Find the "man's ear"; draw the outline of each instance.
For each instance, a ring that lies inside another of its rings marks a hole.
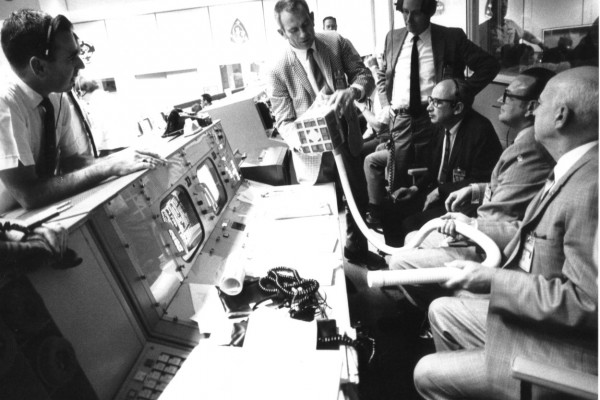
[[[460,102],[457,102],[454,108],[454,115],[458,115],[462,113],[463,112],[465,108],[464,103]]]
[[[566,105],[562,104],[561,106],[557,107],[554,117],[554,124],[557,130],[559,130],[563,128],[569,123],[572,116],[572,112]]]
[[[284,29],[279,28],[281,29],[278,29],[277,31],[281,36],[285,38],[285,34],[283,30]]]
[[[527,117],[532,117],[534,116],[534,112],[537,104],[537,100],[530,100],[527,105],[526,110],[524,116]]]
[[[29,66],[34,74],[35,75],[39,77],[44,76],[46,71],[46,66],[45,61],[38,57],[35,56],[31,57],[31,58],[29,62]]]
[[[310,12],[309,15],[311,20],[314,26],[314,12]]]

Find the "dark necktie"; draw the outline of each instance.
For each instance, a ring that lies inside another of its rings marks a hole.
[[[55,121],[54,108],[49,98],[44,97],[40,105],[44,109],[43,124],[43,134],[41,142],[40,157],[39,161],[35,166],[39,177],[49,177],[54,175],[56,167],[56,125]]]
[[[540,198],[540,203],[543,201],[550,191],[554,185],[555,181],[555,178],[554,171],[552,171],[546,181],[544,187],[542,196]]]
[[[328,86],[324,76],[316,61],[314,57],[314,49],[309,48],[307,52],[309,62],[312,73],[314,78],[317,85],[318,91],[321,92],[324,87]]]
[[[419,55],[417,46],[419,38],[418,36],[414,36],[411,57],[410,87],[409,111],[412,116],[415,116],[419,114],[421,107],[421,96],[419,76]]]
[[[450,131],[446,129],[445,134],[445,142],[442,162],[442,166],[439,178],[439,184],[444,184],[447,180],[448,176],[449,162],[450,155],[451,141]]]
[[[78,100],[72,91],[69,91],[68,94],[70,100],[76,112],[79,119],[82,123],[87,136],[91,145],[94,157],[98,158],[97,148],[96,147],[95,142],[93,138],[91,127],[86,113],[82,110],[81,106],[78,101]]]

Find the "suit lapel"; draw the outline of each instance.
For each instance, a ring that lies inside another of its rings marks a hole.
[[[322,71],[327,82],[330,88],[335,91],[336,89],[334,85],[334,72],[331,67],[336,64],[333,63],[333,56],[329,48],[322,43],[319,38],[315,38],[315,44],[317,52],[319,56],[323,62]]]
[[[508,266],[516,257],[521,246],[522,234],[523,231],[530,231],[529,226],[535,223],[540,217],[551,202],[557,195],[572,175],[587,163],[594,157],[598,157],[598,146],[588,151],[582,158],[575,163],[560,180],[556,182],[541,201],[539,200],[543,193],[543,189],[534,197],[526,211],[521,225],[516,236],[517,240],[513,239],[506,248],[509,248],[514,243],[514,247],[510,256],[504,266]]]
[[[405,40],[407,36],[408,32],[406,29],[401,29],[403,30],[399,31],[397,37],[395,37],[395,33],[392,33],[392,36],[394,39],[398,44],[391,50],[393,51],[392,58],[393,61],[391,71],[395,71],[396,66],[402,47]]]
[[[597,150],[591,149],[574,164],[560,180],[555,183],[538,205],[530,210],[528,208],[523,220],[523,226],[537,219],[543,212],[552,200],[560,191],[565,184],[573,174],[591,160],[592,153],[597,155]]]
[[[442,63],[444,59],[443,55],[444,53],[444,39],[438,30],[438,26],[431,24],[431,33],[432,51],[434,60],[435,76],[435,83],[440,82],[443,78],[443,67]]]
[[[307,72],[305,71],[293,50],[290,48],[288,48],[287,54],[289,62],[292,68],[293,74],[295,78],[294,80],[298,80],[302,86],[311,97],[311,103],[316,99],[316,95],[308,78]]]
[[[465,116],[462,121],[457,132],[452,149],[449,160],[449,166],[455,166],[457,162],[458,157],[462,148],[463,148],[463,144],[465,140],[466,131],[465,126],[465,121],[468,116]]]

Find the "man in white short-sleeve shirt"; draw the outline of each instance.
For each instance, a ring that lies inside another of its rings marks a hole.
[[[70,21],[61,14],[53,18],[44,12],[26,9],[13,12],[4,22],[1,33],[2,49],[16,77],[0,94],[0,213],[20,206],[27,209],[42,207],[90,188],[109,177],[125,175],[144,168],[153,168],[165,161],[156,154],[144,151],[128,150],[100,159],[94,159],[85,155],[85,143],[73,133],[69,106],[63,93],[71,90],[78,72],[84,65],[79,56],[79,47]],[[55,117],[49,122],[46,110],[53,111]],[[55,140],[43,139],[47,133],[50,139],[54,132]],[[46,140],[50,145],[42,145]]]

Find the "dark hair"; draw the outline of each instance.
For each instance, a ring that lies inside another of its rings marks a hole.
[[[3,51],[11,66],[19,70],[27,66],[31,57],[36,57],[48,59],[52,59],[53,40],[57,33],[72,30],[72,24],[66,17],[59,15],[53,18],[46,13],[40,11],[29,9],[21,9],[11,13],[11,15],[4,21],[1,32],[1,42]]]
[[[430,16],[430,17],[434,15],[437,9],[437,0],[422,0],[421,7],[421,11]],[[396,5],[396,10],[401,12],[403,8],[403,6],[404,0],[399,0],[395,3]]]
[[[461,102],[468,108],[472,107],[474,101],[474,97],[472,93],[468,88],[464,80],[454,78],[450,80],[452,80],[454,84],[454,96],[457,102]]]
[[[204,93],[203,95],[202,93],[202,98],[209,103],[212,103],[212,96],[210,94],[206,93]]]
[[[283,11],[286,11],[292,13],[297,12],[301,8],[305,10],[309,14],[310,10],[305,0],[279,0],[276,4],[274,8],[274,14],[280,28],[282,27],[280,16]]]
[[[334,21],[333,22],[337,24],[337,21],[335,17],[331,16],[325,16],[327,17],[323,18],[323,23],[324,25],[325,21],[330,19]]]
[[[540,95],[544,89],[547,83],[550,79],[556,75],[556,73],[548,69],[540,67],[534,67],[520,72],[520,75],[523,75],[531,77],[535,79],[534,83],[527,89],[525,96],[533,99],[537,99]]]

